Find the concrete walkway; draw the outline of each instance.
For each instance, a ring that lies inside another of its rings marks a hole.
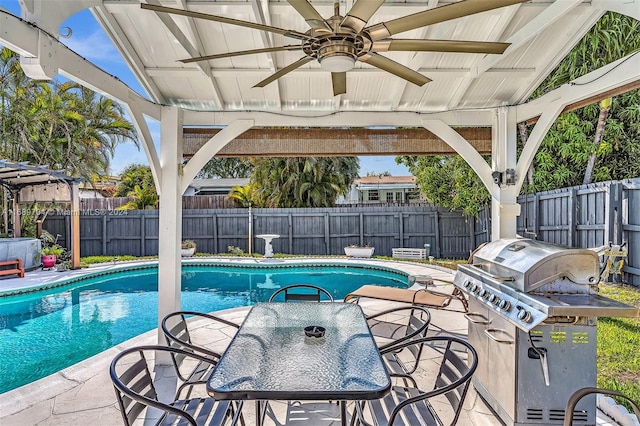
[[[0,395],[0,425],[121,425],[122,421],[109,375],[108,368],[112,358],[123,349],[134,345],[153,344],[157,343],[157,332],[153,330],[52,375],[9,392]],[[471,386],[458,424],[462,426],[497,426],[501,424]],[[368,264],[397,268],[411,275],[429,275],[434,278],[439,291],[450,292],[454,286],[437,281],[450,281],[454,278],[451,270],[407,262],[383,261],[361,261]],[[430,333],[449,333],[466,337],[467,321],[461,313],[439,310],[432,310]],[[320,403],[313,405],[304,404],[308,415],[305,425],[339,425],[337,405]],[[37,281],[51,283],[62,274],[69,275],[79,274],[83,271],[72,271],[67,273],[51,272],[47,274],[29,273],[25,279],[0,279],[0,292],[8,290],[13,285],[24,287],[32,285]],[[200,332],[200,338],[204,337],[210,346],[224,348],[233,334],[233,329],[218,328],[213,332],[204,327]],[[362,300],[361,305],[367,314],[390,308],[395,305],[387,302]],[[281,425],[286,423],[285,413],[286,403],[274,402],[272,406],[277,418],[267,420],[267,424]],[[244,307],[216,313],[239,324],[250,308]],[[254,424],[254,405],[250,402],[245,404],[243,412],[248,425]],[[599,414],[599,425],[615,424]],[[330,258],[321,261],[333,262],[340,259]],[[99,268],[113,268],[114,266],[104,265]],[[90,272],[100,269],[90,268]],[[315,262],[320,259],[308,259]]]

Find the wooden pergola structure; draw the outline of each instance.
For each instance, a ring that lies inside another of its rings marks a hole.
[[[61,202],[70,204],[68,212],[71,220],[71,268],[76,269],[80,267],[80,215],[79,184],[84,180],[70,176],[61,171],[50,170],[46,165],[33,166],[25,162],[12,162],[5,160],[0,160],[0,185],[11,193],[13,218],[13,237],[21,237],[21,219],[22,215],[21,204],[42,202],[49,203]]]

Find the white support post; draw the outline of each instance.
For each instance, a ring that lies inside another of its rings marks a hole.
[[[164,338],[160,327],[162,318],[169,313],[180,309],[181,303],[181,254],[182,220],[182,194],[180,190],[182,178],[182,139],[183,117],[182,111],[179,107],[163,106],[161,112],[160,166],[161,170],[159,220],[159,248],[158,271],[158,343],[164,343]]]
[[[520,213],[520,206],[517,202],[517,196],[519,192],[519,185],[514,181],[506,182],[507,170],[516,170],[517,158],[517,134],[516,111],[514,107],[500,107],[496,111],[492,135],[492,168],[494,172],[501,172],[501,177],[498,182],[494,182],[491,192],[492,196],[492,230],[491,241],[501,238],[514,238],[516,234],[516,220]]]

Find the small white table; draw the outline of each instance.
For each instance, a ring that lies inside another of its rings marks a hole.
[[[278,234],[259,234],[261,235],[256,235],[256,237],[264,240],[265,242],[265,252],[264,256],[265,258],[269,258],[273,257],[274,254],[273,249],[271,242],[273,239],[277,239],[281,236]]]

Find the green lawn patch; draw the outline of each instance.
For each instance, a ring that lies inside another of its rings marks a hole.
[[[604,318],[598,318],[597,343],[597,385],[600,387],[619,391],[635,401],[640,401],[640,318]],[[600,283],[600,295],[608,297],[633,306],[640,306],[640,289],[624,285],[604,284]],[[616,401],[630,409],[630,405],[621,399]]]

